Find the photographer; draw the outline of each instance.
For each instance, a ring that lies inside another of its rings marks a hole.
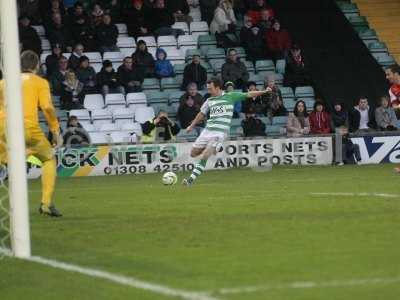
[[[67,147],[74,147],[89,146],[90,144],[90,139],[89,135],[79,122],[77,117],[75,116],[70,116],[67,123],[66,130],[63,137],[64,141],[64,145]]]
[[[159,141],[168,141],[175,140],[175,137],[181,128],[174,122],[169,119],[167,112],[160,111],[155,118],[144,123],[142,126],[143,133],[142,140],[143,143],[151,143]]]
[[[242,126],[245,138],[246,137],[265,136],[265,131],[266,127],[265,125],[260,119],[256,118],[255,112],[253,108],[249,108],[248,112],[246,113],[245,118],[242,122]]]

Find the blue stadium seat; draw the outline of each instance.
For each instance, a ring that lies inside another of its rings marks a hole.
[[[294,93],[292,88],[290,87],[282,87],[280,88],[282,95],[283,98],[288,98],[293,99],[294,97]]]
[[[302,87],[297,87],[295,90],[295,96],[297,99],[304,98],[314,97],[314,90],[312,86],[304,86]]]
[[[280,74],[285,74],[286,61],[283,59],[279,59],[281,60],[277,60],[276,65],[276,72]]]
[[[294,99],[295,98],[284,98],[283,101],[284,105],[288,112],[293,112],[294,106],[295,108],[295,103],[296,103]]]
[[[284,126],[288,123],[287,122],[288,117],[286,116],[277,116],[273,117],[272,121],[272,125],[279,125]]]

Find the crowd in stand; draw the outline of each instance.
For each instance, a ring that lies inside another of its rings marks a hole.
[[[271,59],[275,62],[284,59],[286,63],[283,85],[294,88],[312,84],[301,49],[292,39],[288,31],[284,29],[267,0],[246,0],[242,1],[224,0],[201,0],[197,1],[181,0],[89,0],[82,1],[65,0],[19,0],[20,18],[20,41],[22,50],[29,49],[41,54],[41,40],[32,25],[43,25],[52,49],[45,62],[45,75],[49,80],[53,94],[60,97],[61,108],[68,110],[82,108],[84,96],[93,93],[141,93],[144,79],[151,77],[159,79],[176,75],[164,49],[158,48],[155,57],[148,51],[145,40],[138,40],[135,52],[123,59],[122,65],[115,70],[111,62],[106,59],[100,72],[96,73],[85,52],[96,51],[100,52],[119,51],[117,44],[118,30],[115,23],[126,23],[128,34],[136,38],[148,35],[156,36],[171,35],[178,36],[184,34],[183,30],[170,28],[176,21],[191,23],[190,6],[199,4],[202,17],[210,26],[210,32],[216,36],[218,47],[227,49],[226,61],[221,67],[221,76],[227,90],[257,90],[257,84],[249,80],[249,71],[234,48],[240,46],[245,49],[247,60],[254,63],[258,60]],[[394,89],[389,100],[385,95],[380,100],[380,105],[376,110],[369,106],[367,97],[360,97],[357,104],[347,112],[339,100],[331,109],[319,100],[315,102],[312,112],[308,112],[305,102],[301,100],[297,102],[293,111],[289,113],[285,107],[280,88],[272,75],[266,78],[265,85],[272,89],[273,93],[235,105],[234,116],[243,118],[242,124],[245,137],[265,135],[265,118],[270,120],[276,116],[288,116],[286,128],[288,136],[299,136],[307,134],[329,134],[346,127],[350,132],[367,132],[373,130],[397,130],[397,119],[392,104],[394,92],[400,94],[399,89]],[[148,124],[143,124],[143,134],[153,137],[155,128],[164,127],[164,140],[168,140],[179,132],[179,127],[185,128],[200,109],[205,98],[198,91],[205,88],[207,73],[199,55],[193,55],[192,62],[187,64],[183,73],[182,90],[187,92],[181,97],[177,115],[177,123],[169,118],[166,112],[161,112]],[[243,27],[238,28],[237,16],[243,16]],[[72,52],[68,59],[62,54],[66,52]],[[392,71],[399,76],[399,70]]]

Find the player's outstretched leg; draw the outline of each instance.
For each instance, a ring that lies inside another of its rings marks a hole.
[[[189,178],[183,180],[183,184],[188,186],[194,183],[194,182],[203,172],[205,168],[207,161],[207,159],[201,159],[195,166]]]
[[[52,201],[56,178],[56,160],[55,158],[45,161],[42,166],[42,199],[39,211],[42,214],[48,215],[52,217],[61,217],[62,215],[55,207]]]

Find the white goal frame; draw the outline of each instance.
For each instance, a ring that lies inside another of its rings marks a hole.
[[[16,0],[0,0],[0,16],[1,50],[3,61],[3,75],[5,82],[5,91],[7,122],[7,140],[8,162],[9,188],[10,216],[11,246],[13,255],[20,258],[30,258],[31,252],[29,218],[27,183],[25,155],[25,143],[23,113],[22,91],[20,65],[19,37],[18,32],[17,9]]]

